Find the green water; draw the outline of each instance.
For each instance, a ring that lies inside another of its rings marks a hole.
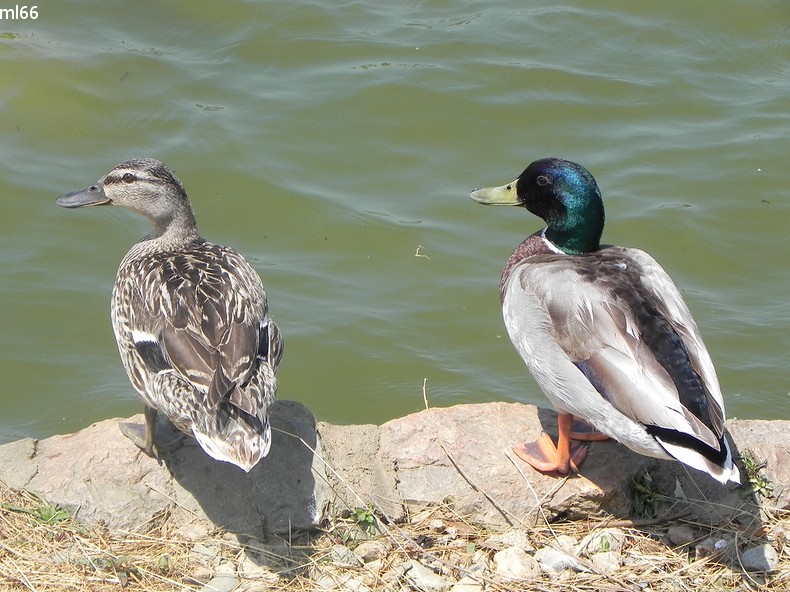
[[[554,155],[580,161],[598,178],[607,206],[606,242],[637,246],[653,253],[681,286],[717,365],[730,417],[790,418],[786,361],[790,351],[788,153],[790,133],[790,3],[782,2],[606,3],[447,2],[269,2],[50,2],[39,4],[37,20],[0,20],[0,403],[0,441],[74,431],[97,420],[141,411],[119,361],[109,321],[109,296],[117,264],[131,244],[148,231],[144,220],[117,208],[65,211],[54,204],[57,195],[92,183],[118,162],[136,156],[155,156],[170,165],[188,188],[204,237],[232,245],[247,255],[265,280],[272,312],[287,338],[279,396],[304,402],[321,419],[338,423],[380,422],[423,408],[423,380],[431,406],[500,400],[547,404],[504,334],[498,304],[498,275],[513,246],[541,224],[522,210],[480,207],[467,197],[472,188],[513,180],[532,159]]]

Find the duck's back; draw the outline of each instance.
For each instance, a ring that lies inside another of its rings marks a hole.
[[[144,243],[138,243],[122,261],[113,291],[112,320],[122,359],[134,386],[150,405],[163,410],[163,401],[150,399],[163,395],[151,388],[152,377],[163,372],[176,375],[192,386],[206,409],[212,409],[225,398],[250,415],[257,415],[261,403],[234,388],[248,382],[263,359],[275,372],[281,351],[269,352],[269,320],[265,294],[260,277],[237,251],[200,239],[181,250],[145,253]]]

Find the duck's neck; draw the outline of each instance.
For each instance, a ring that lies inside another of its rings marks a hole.
[[[505,287],[512,271],[517,265],[529,257],[542,254],[563,253],[555,244],[546,237],[546,228],[531,235],[520,244],[511,255],[506,264],[501,275],[500,286],[500,297],[503,301],[504,295]]]
[[[605,219],[603,205],[600,195],[596,190],[593,194],[583,195],[583,199],[566,199],[566,207],[560,215],[547,217],[548,225],[544,232],[546,238],[562,252],[575,255],[590,253],[599,249]]]
[[[134,245],[127,255],[125,260],[137,259],[159,253],[183,251],[196,243],[203,241],[198,232],[194,216],[191,209],[179,211],[171,217],[153,220],[153,230]]]

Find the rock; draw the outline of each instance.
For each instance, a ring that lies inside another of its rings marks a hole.
[[[600,512],[602,507],[613,513],[627,513],[630,502],[627,495],[630,477],[623,471],[613,472],[592,454],[585,464],[584,476],[569,480],[547,500],[543,495],[557,485],[557,479],[537,472],[508,452],[514,444],[537,437],[543,424],[556,426],[556,414],[520,404],[493,403],[485,405],[459,405],[444,409],[433,408],[385,423],[380,429],[380,456],[384,465],[397,469],[397,490],[399,497],[411,507],[438,504],[449,495],[459,515],[474,516],[476,522],[500,526],[516,523],[535,524],[543,519],[538,511],[537,499],[545,499],[542,510],[548,514],[562,513],[570,518]],[[608,462],[622,467],[630,454],[622,447],[610,447]],[[529,494],[529,484],[535,490],[537,498]]]
[[[535,552],[534,558],[539,562],[540,566],[546,573],[553,574],[568,569],[579,572],[588,571],[588,567],[576,558],[563,551],[549,547],[544,547]]]
[[[687,525],[670,526],[667,532],[667,536],[671,544],[677,546],[682,546],[690,544],[695,540],[695,533],[693,528]]]
[[[201,588],[200,592],[232,592],[235,588],[239,586],[240,582],[234,575],[234,568],[232,564],[228,563],[224,563],[219,566],[217,575],[210,580]]]
[[[372,502],[388,517],[394,520],[404,518],[405,514],[397,489],[394,467],[381,459],[380,442],[380,427],[373,425],[335,425],[319,422],[317,426],[318,438],[322,452],[322,461],[332,468],[323,472],[330,488],[334,493],[334,497],[328,502],[330,514],[341,514],[343,510],[351,510]]]
[[[222,527],[234,533],[262,537],[269,533],[314,528],[330,491],[323,477],[325,467],[302,442],[316,448],[315,420],[305,407],[295,402],[277,401],[271,419],[273,428],[271,452],[248,474],[234,466],[210,459],[190,437],[175,452],[163,454],[162,464],[144,454],[119,432],[119,419],[98,422],[75,434],[48,438],[31,447],[27,440],[0,446],[0,479],[14,487],[32,489],[71,512],[83,523],[105,522],[108,527],[135,531],[156,514],[172,509],[175,521],[192,521],[194,515],[202,517],[208,528]],[[140,415],[123,422],[143,423]]]
[[[735,442],[735,449],[743,453],[747,452],[759,463],[767,463],[762,472],[773,487],[772,495],[773,499],[771,503],[774,507],[781,508],[790,506],[790,448],[779,444],[782,442],[781,429],[785,434],[790,433],[790,422],[786,421],[749,420],[727,422],[730,439]],[[741,474],[741,483],[747,483],[746,475],[742,469]]]
[[[482,582],[470,576],[466,576],[462,578],[450,588],[450,592],[483,592],[484,588]]]
[[[252,559],[245,551],[241,560],[238,565],[237,570],[239,577],[245,579],[261,581],[273,584],[277,582],[279,578],[277,574],[272,572],[268,566],[262,565]]]
[[[391,549],[391,545],[384,541],[377,539],[361,542],[354,550],[354,553],[366,564],[372,561],[382,559],[388,554]]]
[[[578,543],[578,541],[575,537],[568,535],[561,535],[563,534],[555,536],[553,544],[558,549],[565,551],[570,554],[574,553]]]
[[[714,556],[725,553],[730,546],[730,542],[727,539],[714,537],[708,537],[696,545],[695,548],[697,559]]]
[[[329,558],[334,565],[345,568],[351,568],[363,566],[363,561],[353,552],[346,547],[338,544],[333,546],[330,550],[329,554]]]
[[[510,547],[496,552],[493,558],[496,573],[504,577],[512,579],[526,579],[536,577],[540,574],[540,567],[535,559],[526,553],[522,547]]]
[[[405,574],[406,579],[418,590],[423,590],[426,592],[443,592],[451,587],[451,583],[443,577],[437,574],[417,561],[412,560],[408,569]]]
[[[206,564],[212,563],[216,559],[219,557],[220,550],[219,546],[215,544],[205,545],[201,543],[196,543],[190,551],[190,555],[200,562]]]
[[[438,519],[430,520],[429,526],[429,530],[434,533],[439,534],[444,533],[446,529],[446,526],[443,521]]]
[[[596,573],[609,574],[616,572],[620,568],[622,555],[619,551],[601,551],[593,554],[590,559],[592,566]]]
[[[495,534],[487,538],[483,543],[484,546],[492,549],[499,550],[509,547],[518,547],[528,552],[534,551],[529,541],[527,533],[523,530],[517,529],[512,529],[501,533]]]
[[[406,561],[408,562],[398,564],[386,571],[382,576],[382,581],[388,584],[388,585],[396,590],[400,590],[401,588],[400,584],[405,576],[406,572],[411,568],[411,561]]]
[[[762,544],[748,549],[743,552],[741,556],[741,564],[746,571],[770,571],[776,569],[779,563],[779,558],[775,549],[769,544]]]
[[[690,519],[715,524],[733,515],[759,517],[755,505],[732,486],[724,486],[699,471],[688,470],[679,463],[642,457],[614,442],[594,442],[580,474],[564,480],[536,472],[511,454],[512,445],[537,437],[543,427],[552,432],[556,427],[556,413],[517,403],[493,403],[429,409],[376,426],[336,426],[319,422],[299,403],[278,400],[273,410],[273,442],[270,454],[248,474],[231,465],[212,460],[189,437],[179,449],[163,456],[162,464],[146,456],[118,432],[118,419],[100,422],[72,435],[0,444],[0,480],[13,487],[32,489],[75,515],[81,522],[132,531],[147,528],[150,517],[167,513],[175,531],[185,524],[199,524],[209,533],[220,527],[242,542],[251,537],[265,540],[272,534],[315,528],[323,516],[368,506],[381,518],[400,520],[427,507],[436,508],[451,499],[455,512],[475,524],[501,529],[518,525],[526,528],[549,517],[588,518],[603,512],[625,517],[630,513],[631,481],[648,469],[657,491],[695,492],[688,502],[677,503]],[[750,450],[757,459],[768,463],[764,471],[778,499],[771,504],[780,508],[790,504],[790,449],[783,445],[790,421],[732,421],[727,423],[735,451]],[[200,526],[189,538],[199,541]],[[130,420],[142,424],[142,415]],[[501,547],[524,545],[505,543]]]
[[[189,541],[195,541],[203,539],[207,537],[209,532],[208,526],[204,523],[196,523],[194,524],[185,524],[176,529],[175,534]]]
[[[619,529],[607,528],[594,531],[588,534],[578,545],[578,552],[589,556],[603,552],[613,551],[618,552],[621,550],[626,537],[625,533]],[[563,546],[566,551],[570,549],[567,547]]]
[[[347,573],[322,573],[315,578],[315,583],[318,589],[329,590],[340,590],[344,592],[370,592],[370,588],[352,575]]]

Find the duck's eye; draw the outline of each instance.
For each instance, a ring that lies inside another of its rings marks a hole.
[[[127,172],[122,176],[122,180],[126,183],[131,183],[135,180],[135,176],[131,173]]]
[[[507,192],[512,190],[512,184],[508,184],[506,187]]]
[[[545,186],[549,184],[550,183],[549,178],[543,175],[541,175],[537,177],[536,181],[537,185],[541,186]]]

